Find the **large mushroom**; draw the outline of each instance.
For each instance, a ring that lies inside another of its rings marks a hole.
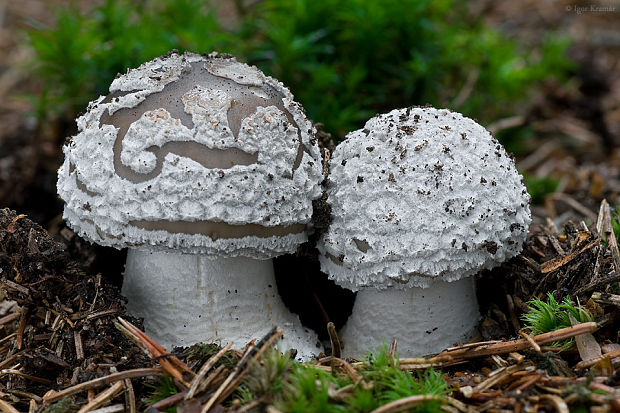
[[[78,121],[79,132],[64,148],[65,160],[58,173],[58,192],[66,203],[63,216],[71,227],[87,240],[106,246],[129,249],[122,291],[128,299],[128,311],[145,319],[145,330],[165,346],[186,345],[205,340],[233,341],[238,348],[277,325],[284,328],[284,345],[298,350],[304,358],[318,352],[316,335],[301,326],[299,319],[284,306],[277,292],[271,257],[292,252],[307,239],[306,228],[312,214],[312,200],[320,196],[321,160],[312,125],[288,89],[271,77],[226,55],[179,54],[174,51],[117,77],[110,86],[110,94],[93,101]]]
[[[519,253],[522,248],[530,221],[529,196],[513,161],[498,142],[482,126],[458,113],[430,108],[406,108],[371,118],[362,129],[348,134],[332,155],[327,193],[333,216],[329,230],[318,240],[321,268],[339,285],[358,292],[352,314],[342,331],[346,354],[357,355],[397,337],[401,356],[414,356],[437,352],[449,345],[473,336],[479,316],[472,274],[491,268]]]

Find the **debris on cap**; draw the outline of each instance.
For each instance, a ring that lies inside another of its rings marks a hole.
[[[312,124],[287,88],[255,67],[238,62],[233,57],[218,55],[178,54],[174,52],[146,63],[116,78],[110,86],[110,94],[91,102],[86,113],[77,120],[79,131],[64,148],[65,160],[58,173],[58,192],[66,204],[63,217],[76,232],[93,242],[118,248],[137,247],[159,250],[174,249],[213,256],[245,256],[253,258],[268,258],[294,250],[306,237],[304,230],[312,215],[312,200],[320,196],[321,159]]]
[[[471,119],[445,109],[411,107],[394,111],[369,119],[364,128],[348,134],[332,155],[327,193],[334,217],[329,229],[318,242],[322,270],[340,285],[355,291],[363,287],[394,288],[428,287],[434,279],[453,281],[492,267],[518,254],[522,249],[530,222],[529,196],[515,165],[502,146],[489,132]]]

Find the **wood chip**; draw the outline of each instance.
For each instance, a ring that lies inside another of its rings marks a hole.
[[[587,250],[592,248],[600,243],[602,239],[597,238],[579,250],[571,253],[563,257],[558,258],[550,260],[546,262],[541,265],[541,273],[548,273],[556,270],[565,265],[573,260],[578,256]]]

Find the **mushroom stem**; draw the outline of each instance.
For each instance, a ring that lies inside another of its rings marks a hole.
[[[436,281],[428,288],[390,289],[381,290],[370,288],[361,290],[357,295],[352,314],[340,333],[345,346],[344,350],[345,356],[360,356],[381,345],[383,340],[388,344],[393,337],[397,339],[399,357],[416,357],[433,353],[437,353],[456,342],[467,340],[475,335],[477,323],[480,318],[472,276],[454,282]]]
[[[220,341],[224,344],[232,341],[234,348],[242,349],[250,340],[262,338],[274,325],[284,329],[283,349],[297,349],[299,358],[307,359],[319,353],[318,338],[314,332],[302,326],[297,315],[290,312],[282,302],[277,290],[274,274],[272,260],[256,260],[244,257],[211,259],[204,256],[164,252],[148,252],[129,248],[122,292],[128,299],[128,310],[130,314],[144,318],[145,332],[170,350],[175,346],[188,346],[198,342]]]

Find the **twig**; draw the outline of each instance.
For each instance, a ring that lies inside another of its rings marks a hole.
[[[188,391],[183,391],[178,393],[177,393],[158,401],[150,406],[151,409],[155,409],[157,411],[170,407],[178,403],[184,399]]]
[[[213,383],[217,381],[216,380],[223,372],[226,369],[224,365],[221,365],[217,368],[206,377],[206,379],[201,382],[196,392],[197,394],[202,393]]]
[[[347,374],[353,383],[357,383],[361,378],[361,377],[357,371],[352,367],[350,363],[343,359],[334,359],[332,362],[332,368],[334,368],[336,364],[340,364],[344,369]]]
[[[541,265],[541,273],[548,273],[556,270],[574,259],[579,255],[585,251],[599,244],[602,238],[597,238],[583,247],[579,250],[571,253],[563,257],[558,258],[550,260],[546,262]]]
[[[12,364],[13,364],[14,361],[24,353],[22,352],[18,352],[8,357],[0,363],[0,369],[3,369],[8,366]]]
[[[117,309],[109,309],[111,310],[106,310],[90,314],[86,316],[86,320],[89,321],[96,318],[102,317],[108,315],[118,314],[120,311]]]
[[[18,311],[13,312],[1,318],[0,319],[0,326],[2,326],[11,322],[15,320],[20,317],[21,313],[22,312],[18,310]]]
[[[20,397],[25,398],[31,399],[38,403],[42,402],[42,398],[39,396],[35,394],[29,392],[17,390],[13,389],[14,390],[8,389],[3,390],[8,393],[16,395]]]
[[[342,347],[341,342],[336,330],[335,326],[333,322],[329,322],[327,325],[327,329],[331,344],[332,350],[332,356],[339,358],[341,357],[341,349]]]
[[[476,67],[469,72],[466,80],[464,85],[456,97],[453,101],[451,107],[457,108],[463,104],[468,98],[473,90],[475,84],[478,79],[480,72],[480,68]],[[497,122],[493,124],[497,126]]]
[[[18,370],[12,369],[2,369],[4,370],[0,370],[0,377],[4,376],[5,375],[14,375],[22,377],[29,380],[43,384],[48,386],[52,384],[52,381],[42,378],[24,373]]]
[[[477,347],[484,346],[492,344],[502,343],[502,341],[500,340],[488,340],[490,341],[476,342],[472,343],[468,343],[461,345],[447,348],[445,351],[447,352],[455,350],[460,350]],[[416,359],[410,359],[413,360],[421,360],[418,358],[414,358]],[[402,361],[407,359],[401,359],[401,363]]]
[[[107,389],[100,393],[91,401],[81,408],[77,413],[85,413],[90,411],[99,407],[112,398],[119,392],[123,389],[123,382],[120,381],[115,383]]]
[[[536,352],[541,353],[541,349],[539,345],[536,343],[532,337],[523,331],[518,331],[518,334],[524,338]]]
[[[81,361],[84,360],[84,354],[82,342],[81,335],[80,331],[76,330],[73,331],[74,339],[74,343],[76,352],[76,356],[77,360]]]
[[[31,293],[30,292],[29,289],[17,283],[10,280],[5,279],[0,281],[0,284],[3,284],[5,288],[6,288],[18,291],[23,294],[27,296]]]
[[[138,337],[142,344],[147,348],[151,355],[171,376],[175,378],[186,387],[189,387],[189,382],[182,376],[185,374],[192,378],[195,374],[189,367],[175,356],[171,355],[167,350],[158,343],[136,327],[127,321],[120,317],[118,319],[121,325],[134,335]],[[177,366],[181,371],[176,368]]]
[[[597,219],[597,215],[585,206],[568,195],[564,193],[558,192],[554,192],[556,193],[549,194],[546,199],[554,201],[563,201],[575,210],[591,220],[594,223]]]
[[[546,395],[546,394],[540,396],[540,400],[546,400],[550,401],[553,406],[554,406],[558,413],[568,413],[570,412],[566,403],[561,397],[554,395]]]
[[[608,277],[597,279],[596,281],[592,282],[581,288],[573,295],[578,296],[581,294],[592,290],[602,285],[607,285],[613,282],[620,280],[620,272],[612,272],[606,276]]]
[[[517,115],[512,117],[501,119],[491,124],[487,125],[486,129],[493,134],[495,134],[501,130],[508,129],[521,126],[526,123],[526,117]]]
[[[509,314],[509,319],[514,329],[514,331],[518,331],[522,328],[515,312],[515,305],[512,296],[506,293],[505,298],[506,296],[506,301]]]
[[[4,412],[5,413],[19,413],[19,411],[15,409],[12,405],[5,401],[1,399],[0,400],[0,411]]]
[[[154,340],[132,324],[120,317],[118,317],[119,322],[122,324],[139,338],[147,347],[151,352],[151,348],[156,350],[156,353],[150,352],[154,357],[158,357],[161,359],[164,355],[170,362],[170,363],[179,368],[184,372],[188,374],[193,378],[195,374],[187,365],[175,356],[170,354],[170,352]]]
[[[604,198],[601,203],[601,208],[603,212],[602,231],[605,233],[609,247],[611,251],[614,267],[616,272],[620,271],[620,252],[618,246],[616,237],[611,220],[611,214],[609,205]]]
[[[47,403],[51,403],[80,392],[95,388],[122,380],[127,379],[149,376],[158,376],[162,374],[162,370],[159,366],[154,368],[141,368],[115,373],[85,382],[79,384],[57,392],[49,392],[43,397],[43,401]]]
[[[122,404],[116,404],[114,405],[109,406],[102,408],[100,408],[95,410],[91,410],[90,413],[111,413],[124,412],[126,407]]]
[[[229,343],[221,349],[218,353],[211,357],[208,361],[203,364],[198,373],[192,380],[185,398],[187,400],[191,399],[195,394],[206,375],[222,356],[229,350],[233,343]]]
[[[581,370],[592,366],[605,359],[612,359],[620,356],[620,349],[619,349],[604,354],[600,356],[579,362],[576,366],[576,369]]]
[[[523,370],[527,367],[523,364],[518,365],[514,365],[509,367],[504,367],[492,372],[495,373],[479,384],[472,390],[476,393],[479,393],[499,383],[517,371]]]
[[[125,409],[129,411],[129,413],[136,413],[136,405],[135,394],[132,383],[130,379],[124,379],[123,382],[126,390],[125,397]]]
[[[236,413],[244,413],[252,411],[255,409],[265,401],[265,396],[255,399],[236,410]]]
[[[16,337],[17,333],[15,332],[6,336],[1,339],[0,340],[0,344],[3,344],[4,342],[9,340],[15,337]]]
[[[559,147],[555,141],[549,140],[542,145],[538,147],[535,151],[517,163],[518,169],[521,171],[527,171],[539,164],[548,156],[555,150]]]
[[[26,308],[23,308],[17,332],[16,339],[16,346],[18,350],[21,350],[23,345],[23,334],[27,325],[28,311]]]
[[[11,233],[11,234],[15,232],[17,229],[16,225],[17,221],[23,218],[27,217],[28,216],[24,214],[20,214],[15,217],[12,220],[6,228],[7,232]]]
[[[532,374],[532,375],[528,377],[524,377],[518,382],[519,384],[512,388],[516,391],[522,391],[526,389],[537,382],[541,380],[541,376],[537,374]]]
[[[403,398],[386,404],[376,409],[375,409],[370,413],[389,413],[398,412],[416,407],[430,401],[445,401],[444,397],[436,395],[416,395]]]
[[[523,350],[531,345],[526,339],[518,339],[520,340],[507,341],[471,349],[456,349],[442,352],[437,356],[444,356],[448,355],[452,357],[455,362],[468,359],[481,357],[496,354],[503,354]],[[573,337],[582,334],[594,332],[597,328],[597,323],[593,322],[587,322],[573,326],[542,334],[532,337],[535,342],[540,345]],[[452,361],[445,364],[448,365],[452,364]]]
[[[594,301],[605,304],[609,304],[614,305],[620,307],[620,295],[612,294],[609,293],[593,292],[591,298]]]
[[[269,348],[273,346],[283,335],[283,330],[281,329],[274,328],[263,338],[255,345],[251,346],[246,352],[242,358],[238,363],[235,369],[220,386],[203,407],[200,413],[207,413],[212,406],[217,402],[220,397],[226,397],[230,390],[229,385],[240,378],[244,376],[247,371],[247,367],[249,359],[256,359]]]

